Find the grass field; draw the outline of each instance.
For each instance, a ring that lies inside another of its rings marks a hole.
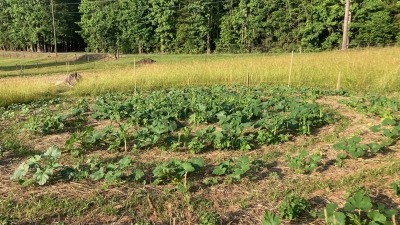
[[[217,84],[238,85],[257,85],[261,84],[318,87],[326,89],[336,89],[340,78],[340,87],[350,91],[381,93],[385,94],[398,92],[400,85],[400,47],[391,47],[389,48],[375,48],[358,50],[325,52],[321,53],[295,53],[292,60],[291,54],[264,55],[260,54],[242,55],[151,55],[141,56],[127,55],[118,60],[106,58],[101,54],[96,55],[74,54],[59,54],[57,58],[52,55],[44,54],[26,54],[25,56],[8,53],[0,54],[0,78],[2,78],[0,85],[0,105],[6,105],[16,102],[26,102],[43,97],[66,95],[82,96],[89,95],[95,95],[112,91],[121,91],[134,90],[135,86],[140,89],[150,89],[162,87],[170,87]],[[82,73],[84,79],[79,85],[72,89],[56,86],[57,81],[62,81],[71,71],[78,71]],[[136,70],[133,62],[145,57],[149,57],[157,61],[154,65],[137,65]]]
[[[168,55],[124,56],[119,60],[108,59],[101,55],[61,54],[56,58],[47,54],[0,53],[0,154],[0,224],[198,224],[202,225],[231,224],[260,224],[264,225],[315,224],[345,225],[350,224],[399,224],[400,192],[400,48],[387,48],[300,54],[256,55]],[[58,85],[72,71],[80,72],[83,78],[76,86]],[[148,56],[155,60],[154,64],[134,66],[134,62]],[[337,90],[339,73],[341,90]]]

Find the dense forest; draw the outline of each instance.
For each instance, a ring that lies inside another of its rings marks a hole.
[[[317,51],[339,48],[342,42],[343,24],[345,8],[344,0],[0,0],[0,49],[48,52],[61,51],[81,51],[119,53],[199,53],[222,52],[241,53],[252,52]],[[400,43],[400,0],[352,0],[350,9],[349,40],[349,47],[380,46]]]

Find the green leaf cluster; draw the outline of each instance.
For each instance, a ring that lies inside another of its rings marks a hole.
[[[61,152],[56,146],[52,146],[44,153],[40,155],[36,155],[30,158],[21,164],[16,170],[12,176],[11,179],[27,185],[31,183],[36,183],[40,185],[46,184],[51,177],[55,174],[55,170],[62,166],[57,162],[61,156]]]
[[[293,169],[298,173],[303,173],[305,174],[313,172],[319,165],[321,160],[321,154],[317,153],[310,155],[308,151],[306,150],[302,150],[299,155],[291,157],[288,158],[289,162],[289,167]]]
[[[398,214],[397,210],[392,209],[388,209],[382,204],[378,202],[375,206],[369,196],[363,191],[358,191],[348,198],[342,211],[344,212],[338,211],[338,205],[334,203],[328,204],[324,210],[323,216],[324,216],[326,224],[331,225],[345,225],[349,224],[360,225],[392,225],[391,221],[393,216]]]
[[[153,174],[155,178],[154,183],[158,184],[162,183],[171,182],[176,183],[182,181],[183,177],[185,180],[187,175],[199,171],[204,165],[204,160],[200,158],[193,158],[187,161],[183,161],[175,159],[173,159],[167,162],[163,163],[159,165],[153,170]]]

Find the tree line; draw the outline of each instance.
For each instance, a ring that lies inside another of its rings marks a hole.
[[[81,51],[117,53],[200,53],[223,52],[236,53],[298,51],[318,51],[339,48],[342,43],[343,23],[345,12],[345,3],[341,0],[0,0],[0,50],[22,50],[46,52],[55,52],[55,38],[58,51]],[[350,8],[348,46],[382,46],[400,42],[400,0],[352,0]]]

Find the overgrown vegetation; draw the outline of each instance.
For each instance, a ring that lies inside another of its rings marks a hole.
[[[313,88],[213,86],[203,87],[160,89],[149,92],[139,89],[135,92],[111,93],[77,100],[57,99],[2,107],[0,119],[0,131],[0,178],[4,180],[4,189],[0,189],[0,223],[78,223],[115,221],[138,224],[170,223],[215,224],[261,224],[269,225],[319,222],[329,224],[397,224],[400,162],[397,158],[398,150],[400,113],[395,110],[399,103],[388,98],[379,100],[381,105],[390,106],[389,110],[383,107],[367,111],[370,101],[361,101],[348,106],[338,103],[339,98],[343,104],[354,99],[343,91],[326,91]],[[333,132],[336,139],[331,143],[325,143],[326,136],[331,136]],[[350,123],[344,128],[342,122]],[[357,120],[351,120],[352,116],[357,116]]]

